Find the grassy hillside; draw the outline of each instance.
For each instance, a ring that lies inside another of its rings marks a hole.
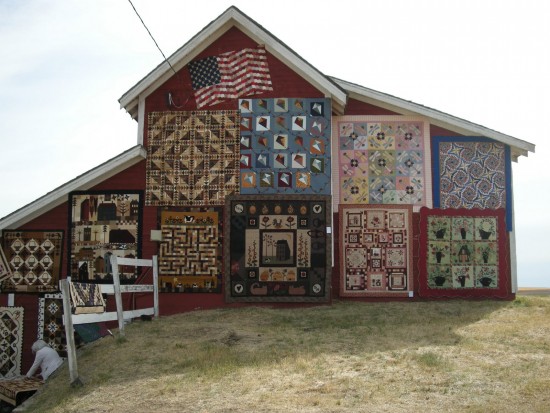
[[[125,338],[105,338],[84,348],[78,355],[79,370],[85,385],[76,389],[70,387],[67,367],[49,382],[29,410],[40,412],[265,412],[543,412],[550,412],[550,297],[524,296],[512,302],[470,301],[391,303],[334,302],[332,306],[286,309],[255,307],[201,311],[163,318],[149,322],[136,321],[128,326]]]

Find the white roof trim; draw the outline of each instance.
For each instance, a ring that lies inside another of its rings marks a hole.
[[[140,144],[128,150],[81,175],[41,197],[31,203],[0,219],[0,230],[13,228],[17,228],[62,204],[68,200],[67,196],[72,191],[89,189],[133,165],[146,158],[146,151]]]
[[[264,44],[267,51],[272,54],[309,82],[324,92],[326,97],[332,97],[335,108],[344,108],[347,98],[345,91],[328,77],[323,74],[306,61],[266,30],[235,7],[232,6],[179,49],[171,55],[168,59],[174,70],[179,71],[208,46],[234,26],[259,43]],[[135,119],[140,96],[146,97],[167,80],[174,75],[168,63],[164,61],[123,95],[119,100],[120,107],[124,108]]]
[[[529,151],[535,153],[535,145],[533,144],[496,131],[477,124],[419,104],[390,95],[333,77],[330,78],[344,89],[349,92],[349,97],[381,107],[405,115],[422,115],[430,118],[430,123],[461,134],[483,136],[496,140],[510,146],[515,158],[522,155],[527,156]]]

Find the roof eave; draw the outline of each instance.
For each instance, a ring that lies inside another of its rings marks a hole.
[[[67,195],[72,191],[89,189],[133,165],[146,158],[146,151],[141,145],[137,145],[79,176],[48,193],[23,207],[0,219],[0,230],[7,229],[15,229],[31,221],[67,201]]]
[[[535,145],[526,141],[511,136],[448,114],[411,101],[406,100],[352,83],[332,77],[333,80],[349,93],[349,97],[368,103],[405,115],[422,115],[430,118],[430,123],[437,126],[462,134],[470,135],[474,134],[491,138],[510,146],[512,149],[512,158],[516,161],[521,156],[528,156],[529,152],[535,153]]]
[[[168,62],[164,61],[123,95],[119,100],[120,107],[125,109],[133,118],[137,119],[137,109],[140,97],[146,97],[170,78],[173,74],[170,64],[176,72],[183,68],[207,47],[232,27],[236,27],[259,44],[265,45],[266,50],[284,63],[310,83],[321,90],[327,97],[331,97],[337,111],[343,110],[347,101],[347,94],[340,86],[315,68],[282,42],[256,22],[244,14],[233,5],[213,21],[169,57]]]

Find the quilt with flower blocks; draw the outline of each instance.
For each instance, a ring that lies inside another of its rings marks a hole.
[[[504,210],[457,209],[445,210],[423,208],[420,212],[421,233],[420,238],[420,271],[419,292],[421,296],[459,296],[466,297],[470,296],[497,297],[506,295],[509,288],[509,269],[506,264],[507,260],[507,236]]]

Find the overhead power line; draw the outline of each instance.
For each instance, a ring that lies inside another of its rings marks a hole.
[[[164,59],[169,66],[176,75],[177,75],[177,73],[168,60],[159,46],[155,39],[146,25],[138,12],[133,4],[131,0],[128,0],[133,9],[150,36],[156,46],[162,55]]]

